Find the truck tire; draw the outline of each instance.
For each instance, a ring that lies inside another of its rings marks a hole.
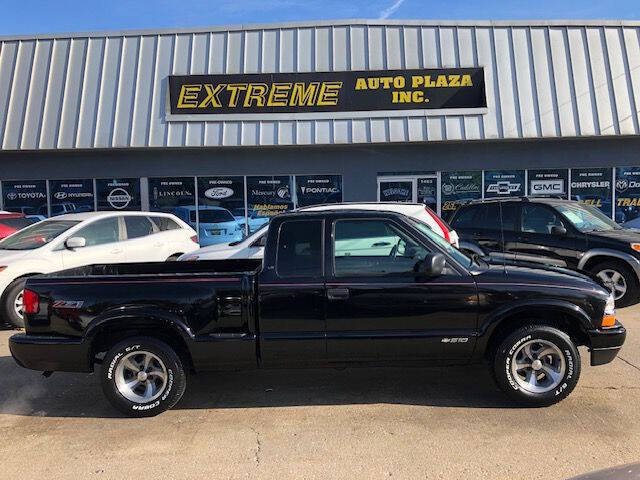
[[[22,296],[24,288],[26,282],[26,278],[14,280],[6,289],[2,305],[2,314],[5,320],[13,326],[17,328],[24,328],[24,319],[22,315]]]
[[[121,412],[130,417],[148,417],[157,415],[173,407],[181,398],[186,388],[186,375],[181,360],[174,350],[165,343],[150,337],[132,337],[117,344],[108,351],[102,364],[101,383],[104,394],[112,405]]]
[[[579,379],[581,368],[581,360],[577,347],[567,334],[553,327],[542,325],[530,325],[522,328],[508,335],[498,348],[495,355],[493,369],[494,377],[499,387],[513,400],[535,406],[549,406],[566,398],[574,389]]]
[[[631,268],[621,261],[610,260],[599,263],[590,269],[591,272],[598,277],[612,288],[615,296],[615,305],[619,308],[625,307],[637,303],[639,290],[637,277]]]

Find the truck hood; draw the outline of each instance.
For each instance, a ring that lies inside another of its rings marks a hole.
[[[19,260],[20,260],[29,255],[30,251],[28,250],[22,250],[18,251],[14,250],[0,250],[0,265],[7,265]]]

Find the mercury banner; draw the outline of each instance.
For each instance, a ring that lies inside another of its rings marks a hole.
[[[236,74],[220,75],[191,75],[169,76],[170,110],[172,115],[199,114],[237,114],[379,111],[391,110],[485,108],[486,100],[483,68],[451,68],[447,69],[429,69],[303,73]]]

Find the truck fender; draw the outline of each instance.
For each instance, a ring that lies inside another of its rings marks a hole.
[[[621,260],[628,264],[633,270],[633,271],[640,282],[640,261],[630,254],[611,249],[601,248],[595,248],[584,253],[578,264],[578,269],[583,270],[585,269],[585,265],[592,259],[596,257],[608,257]]]

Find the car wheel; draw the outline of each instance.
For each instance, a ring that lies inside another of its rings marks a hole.
[[[24,328],[23,308],[22,303],[24,286],[26,282],[25,278],[12,282],[7,288],[2,307],[2,312],[6,320],[15,327],[20,328]]]
[[[542,325],[532,325],[520,329],[508,336],[497,349],[494,361],[493,372],[498,386],[510,397],[516,401],[536,406],[546,406],[554,404],[567,397],[575,387],[580,376],[581,360],[577,347],[567,334],[553,327]]]
[[[637,302],[638,296],[638,281],[632,269],[623,263],[615,261],[607,261],[595,265],[590,271],[604,282],[614,294],[616,307],[625,307]]]
[[[171,347],[156,339],[145,337],[136,337],[120,342],[108,351],[102,364],[101,381],[103,392],[112,405],[127,416],[136,417],[147,417],[157,415],[173,407],[181,398],[186,388],[186,375],[181,360]]]
[[[167,258],[167,262],[177,261],[178,259],[182,254],[178,253],[176,254],[174,254]]]

